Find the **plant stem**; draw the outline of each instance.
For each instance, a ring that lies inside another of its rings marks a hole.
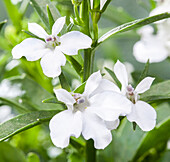
[[[87,141],[86,144],[86,162],[96,162],[96,149],[94,147],[94,141],[91,139]]]
[[[74,12],[76,17],[79,24],[80,26],[82,24],[81,19],[80,20],[78,9],[76,5],[74,5]]]

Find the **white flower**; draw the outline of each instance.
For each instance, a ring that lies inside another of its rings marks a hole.
[[[143,26],[139,31],[140,36],[141,34],[141,40],[140,40],[137,42],[135,44],[133,48],[133,54],[138,62],[146,63],[148,60],[149,58],[150,63],[163,61],[164,60],[168,57],[169,53],[168,49],[166,47],[166,37],[163,36],[163,32],[162,35],[159,30],[155,36],[153,33],[153,28],[150,26]]]
[[[84,34],[78,31],[72,31],[67,33],[60,37],[58,35],[59,33],[62,29],[65,23],[65,17],[60,17],[62,18],[57,19],[52,28],[52,35],[48,35],[42,27],[35,23],[29,23],[28,26],[29,31],[41,38],[45,40],[44,41],[34,38],[28,38],[13,48],[12,53],[14,59],[18,59],[22,57],[23,56],[25,56],[28,61],[35,61],[40,59],[41,57],[41,64],[44,74],[49,77],[55,77],[60,75],[61,71],[61,66],[64,66],[66,62],[66,58],[65,58],[64,54],[71,55],[75,55],[77,54],[79,49],[83,49],[90,48],[92,43],[92,42],[91,38]]]
[[[114,67],[114,72],[116,76],[120,82],[122,86],[121,89],[121,93],[127,97],[131,102],[132,111],[131,113],[126,115],[128,120],[131,122],[136,122],[139,127],[144,131],[149,131],[153,129],[155,127],[156,123],[156,112],[154,108],[145,102],[140,100],[139,99],[139,94],[143,93],[149,89],[154,79],[155,78],[148,77],[144,78],[137,86],[135,89],[129,84],[128,83],[128,77],[127,72],[125,66],[120,62],[118,60]],[[110,86],[111,88],[111,85]]]
[[[11,111],[11,107],[10,107],[6,105],[2,105],[4,106],[0,106],[0,123],[2,123],[14,117],[14,116]]]
[[[87,81],[83,94],[75,93],[70,93],[63,89],[58,89],[54,91],[58,100],[64,102],[67,106],[68,109],[57,114],[51,119],[49,127],[50,127],[50,132],[51,138],[55,146],[63,148],[68,146],[70,137],[71,136],[78,138],[82,132],[83,137],[87,140],[91,138],[94,140],[94,144],[95,148],[99,149],[103,149],[112,141],[112,136],[110,130],[116,128],[119,124],[119,117],[121,114],[130,113],[131,109],[131,103],[122,95],[116,92],[108,91],[103,91],[103,88],[110,86],[107,81],[108,80],[103,79],[99,71],[92,74]]]
[[[101,11],[104,6],[107,0],[100,0],[100,9]],[[91,5],[91,9],[93,9],[94,4],[93,6],[93,0],[90,0]]]
[[[22,1],[23,0],[11,0],[11,2],[15,5]]]

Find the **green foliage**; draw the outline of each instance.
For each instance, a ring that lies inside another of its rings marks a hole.
[[[0,24],[0,32],[3,26],[7,21],[8,20],[3,20],[5,21],[1,21]]]
[[[36,111],[28,113],[21,115],[18,116],[5,122],[0,125],[0,141],[3,141],[8,138],[22,131],[26,130],[42,123],[45,122],[49,121],[52,117],[60,111],[54,110],[52,111]]]
[[[8,143],[7,142],[4,142],[0,143],[0,161],[3,162],[26,162],[24,154],[22,151],[12,146]]]

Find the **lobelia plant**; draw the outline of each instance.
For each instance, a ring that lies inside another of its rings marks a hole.
[[[151,86],[153,81],[158,82],[157,75],[151,74],[155,77],[148,77],[149,62],[158,62],[168,58],[169,38],[164,36],[168,33],[164,30],[168,25],[170,15],[168,8],[169,1],[159,2],[159,6],[154,9],[148,17],[131,21],[127,21],[103,34],[101,34],[98,26],[101,19],[109,7],[113,6],[111,0],[72,0],[68,3],[74,11],[72,16],[64,11],[65,2],[46,0],[30,0],[32,6],[39,16],[31,18],[37,23],[28,23],[28,32],[27,29],[27,22],[33,22],[23,18],[29,4],[27,0],[17,1],[3,0],[13,24],[13,28],[5,28],[6,32],[11,30],[11,33],[5,37],[0,39],[9,41],[2,47],[12,55],[13,59],[21,59],[15,66],[8,63],[8,59],[4,56],[6,71],[17,68],[16,74],[6,74],[7,77],[11,77],[8,81],[7,92],[1,89],[3,81],[0,85],[0,102],[0,106],[6,105],[11,106],[10,113],[11,117],[16,116],[0,124],[0,141],[3,141],[19,133],[48,121],[50,133],[43,129],[43,133],[49,137],[53,143],[50,148],[46,143],[42,148],[48,152],[46,146],[50,150],[61,148],[68,161],[84,161],[88,162],[103,161],[144,161],[148,159],[153,162],[157,157],[153,152],[161,152],[159,156],[166,150],[165,146],[170,136],[168,129],[170,126],[170,114],[164,114],[164,119],[160,120],[159,111],[154,109],[161,103],[166,103],[170,98],[170,88],[169,80]],[[140,76],[133,71],[132,75],[136,89],[128,81],[128,74],[125,65],[118,60],[116,56],[113,62],[116,62],[113,69],[104,68],[112,76],[112,81],[102,78],[105,74],[95,67],[95,61],[99,58],[95,57],[95,53],[100,45],[105,43],[108,38],[117,34],[132,30],[142,26],[139,32],[143,38],[134,45],[134,56],[138,61],[146,63],[143,71]],[[20,161],[40,161],[39,157],[34,153],[22,155],[16,151]],[[73,79],[77,78],[81,83],[75,90],[70,86]],[[158,30],[156,36],[151,26],[144,26],[156,22],[157,22]],[[130,19],[124,10],[122,16],[117,9],[117,15],[124,19]],[[46,161],[53,159],[53,153],[49,152],[47,157],[40,157]],[[1,21],[0,26],[1,30],[6,21]],[[23,37],[22,29],[29,35]],[[2,149],[9,146],[2,143]],[[126,156],[120,155],[120,152],[125,152]],[[150,4],[154,6],[155,2],[151,0]],[[12,13],[11,8],[17,12]],[[129,127],[127,120],[131,122]],[[160,137],[160,133],[166,135]],[[39,137],[33,135],[33,139]],[[0,155],[0,161],[4,157]],[[43,21],[40,24],[39,18]],[[56,9],[60,7],[60,12]],[[67,16],[62,16],[67,13]]]

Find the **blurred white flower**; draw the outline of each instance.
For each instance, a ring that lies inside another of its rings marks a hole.
[[[12,115],[11,107],[10,107],[6,105],[2,106],[0,106],[0,123],[2,123],[14,117],[13,113]]]
[[[26,92],[21,89],[21,84],[10,84],[12,83],[8,80],[6,79],[2,81],[0,85],[0,97],[4,97],[4,98],[6,97],[11,98],[15,98],[15,97],[23,95],[23,94]]]
[[[50,127],[50,132],[51,138],[55,146],[63,148],[68,146],[69,142],[70,136],[74,136],[77,138],[82,134],[85,139],[87,140],[91,138],[94,140],[94,144],[95,148],[99,149],[103,149],[112,141],[112,136],[110,130],[116,128],[119,124],[119,116],[122,114],[130,113],[131,109],[131,104],[129,100],[125,97],[117,92],[109,91],[102,91],[105,87],[109,88],[110,86],[109,81],[103,79],[99,71],[92,74],[87,81],[85,87],[83,94],[75,93],[70,93],[63,89],[58,89],[54,91],[58,100],[64,102],[68,109],[57,114],[51,119],[49,127]]]
[[[122,87],[121,88],[121,93],[127,97],[131,102],[132,111],[131,113],[126,115],[128,120],[131,122],[136,122],[139,127],[144,131],[149,131],[153,129],[155,127],[156,123],[156,112],[154,108],[145,102],[140,100],[139,99],[139,94],[143,93],[149,89],[154,79],[155,78],[148,77],[144,78],[137,86],[135,89],[129,84],[128,83],[128,77],[126,69],[126,67],[120,62],[118,60],[114,67],[114,73],[121,83]]]
[[[11,0],[11,2],[15,5],[22,1],[23,0]]]
[[[6,65],[5,69],[8,71],[9,71],[16,67],[20,64],[20,61],[18,60],[12,60]]]
[[[40,38],[44,39],[44,41],[39,39],[33,38],[28,38],[23,41],[19,44],[14,47],[12,51],[12,54],[14,59],[18,59],[22,57],[23,56],[25,56],[28,61],[35,61],[40,59],[41,57],[41,64],[44,74],[49,77],[53,77],[53,78],[60,75],[61,71],[61,66],[64,66],[66,62],[66,58],[65,58],[64,54],[71,55],[75,55],[77,54],[79,49],[83,49],[90,48],[92,43],[92,42],[91,38],[84,34],[78,31],[72,31],[67,33],[60,37],[58,35],[59,33],[62,29],[65,23],[65,17],[60,17],[62,18],[57,19],[52,28],[52,35],[48,35],[43,28],[39,25],[35,23],[29,23],[28,26],[29,31],[31,32]]]
[[[170,28],[170,18],[162,20],[156,22],[157,29],[157,33],[155,34],[153,34],[154,30],[153,27],[149,26],[146,26],[142,27],[139,31],[140,36],[141,34],[141,40],[140,40],[135,44],[133,49],[133,53],[137,61],[144,63],[146,63],[149,58],[149,60],[151,63],[156,62],[160,62],[164,60],[169,56],[170,56],[170,34],[169,36]],[[163,13],[168,12],[170,12],[170,0],[163,0],[165,1],[159,0],[158,3],[157,7],[155,9],[151,11],[150,16],[152,16]]]

